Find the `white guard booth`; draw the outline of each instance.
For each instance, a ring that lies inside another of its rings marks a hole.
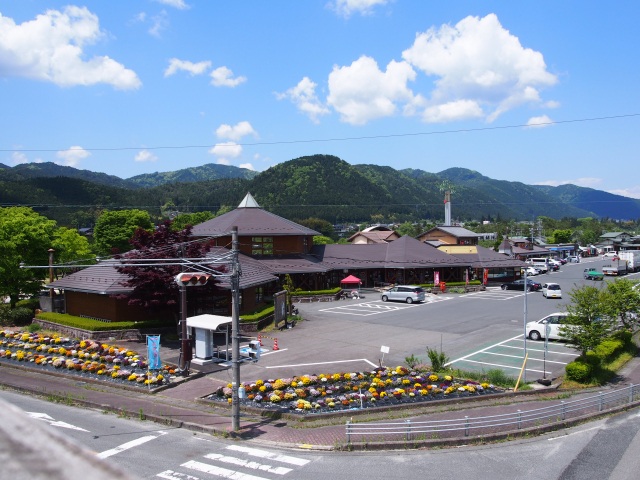
[[[220,316],[209,314],[204,314],[187,318],[187,327],[192,332],[192,339],[194,339],[194,352],[192,362],[193,364],[202,365],[213,363],[214,345],[213,337],[215,332],[226,334],[225,339],[225,346],[228,358],[229,330],[232,322],[231,317]]]

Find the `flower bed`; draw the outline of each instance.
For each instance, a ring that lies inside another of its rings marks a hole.
[[[305,375],[298,377],[243,383],[239,389],[240,403],[245,406],[298,413],[326,412],[387,406],[404,403],[423,402],[444,399],[486,395],[503,391],[490,384],[458,379],[445,375],[410,370],[400,365],[394,369],[377,369],[371,372],[340,373],[312,375]],[[218,389],[207,399],[229,403],[233,400],[231,383]]]
[[[48,335],[18,331],[0,330],[0,360],[27,364],[47,370],[55,370],[96,379],[103,379],[135,386],[150,388],[166,385],[174,371],[166,365],[160,370],[149,371],[147,363],[139,354],[131,350],[90,340],[76,340],[56,334]]]

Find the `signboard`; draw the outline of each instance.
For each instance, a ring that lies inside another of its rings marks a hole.
[[[434,274],[434,286],[435,286],[439,285],[440,281],[439,276],[439,271],[435,271]]]
[[[286,320],[287,316],[287,290],[282,291],[278,292],[274,295],[274,303],[275,309],[274,313],[276,326],[280,322]]]
[[[485,286],[488,282],[488,268],[484,268],[483,271],[483,283]]]

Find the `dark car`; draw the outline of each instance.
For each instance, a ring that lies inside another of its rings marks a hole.
[[[525,284],[524,279],[520,279],[509,283],[502,284],[501,287],[502,290],[518,290],[525,291]],[[541,284],[532,280],[527,279],[527,291],[539,291],[541,288]]]

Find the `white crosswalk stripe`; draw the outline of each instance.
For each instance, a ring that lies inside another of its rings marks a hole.
[[[181,464],[180,468],[186,470],[190,473],[184,473],[180,471],[168,470],[159,473],[155,476],[167,480],[201,480],[201,478],[190,474],[196,472],[200,472],[212,476],[233,480],[268,480],[275,477],[265,476],[257,476],[253,472],[260,471],[260,475],[273,475],[284,476],[294,471],[294,467],[300,467],[308,464],[310,460],[260,449],[238,445],[231,445],[226,447],[227,451],[246,456],[268,460],[271,464],[261,463],[257,461],[215,452],[206,454],[203,458],[211,462],[191,460]],[[279,467],[278,463],[289,465]],[[242,470],[254,471],[248,473]]]

